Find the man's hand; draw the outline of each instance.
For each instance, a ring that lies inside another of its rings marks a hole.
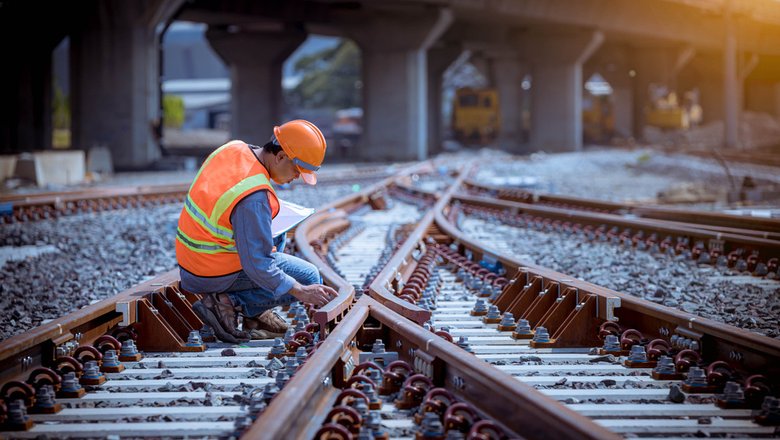
[[[296,283],[289,293],[298,300],[302,302],[312,304],[318,307],[321,307],[337,297],[338,293],[333,288],[320,284],[316,284],[305,286]]]

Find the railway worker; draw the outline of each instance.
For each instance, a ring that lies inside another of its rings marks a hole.
[[[244,342],[251,337],[261,339],[282,336],[288,327],[285,321],[271,310],[275,306],[288,304],[296,300],[320,307],[336,297],[336,290],[322,284],[322,279],[316,266],[299,258],[283,253],[284,234],[274,240],[271,231],[272,218],[278,213],[280,204],[271,182],[286,184],[300,177],[311,186],[317,183],[316,174],[325,156],[326,142],[320,130],[313,123],[303,120],[294,120],[275,127],[270,140],[260,148],[237,140],[231,141],[214,151],[203,164],[190,188],[179,218],[176,240],[176,253],[180,271],[182,289],[202,295],[202,299],[193,305],[193,309],[204,322],[211,326],[219,340],[233,343]],[[237,328],[238,311],[243,314],[243,331]]]

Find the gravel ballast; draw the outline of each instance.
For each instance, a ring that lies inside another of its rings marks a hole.
[[[0,225],[0,262],[4,261],[0,274],[0,307],[2,314],[0,321],[0,340],[4,340],[92,303],[112,296],[141,282],[176,268],[174,237],[181,204],[171,204],[151,208],[131,209],[76,215],[40,221]],[[277,191],[281,199],[307,206],[319,206],[360,189],[367,184],[323,184],[314,187],[298,184]]]
[[[540,265],[579,279],[623,293],[639,297],[670,307],[771,337],[780,338],[780,282],[738,273],[731,269],[697,264],[694,260],[663,254],[657,254],[604,242],[586,242],[575,236],[515,227],[466,215],[459,223],[463,232],[491,249],[532,264]]]

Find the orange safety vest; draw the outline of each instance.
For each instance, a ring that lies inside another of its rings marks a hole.
[[[214,151],[205,161],[195,178],[189,190],[179,219],[176,240],[176,254],[179,266],[195,275],[205,277],[224,276],[241,270],[241,264],[236,248],[230,216],[235,205],[246,196],[261,190],[267,190],[273,218],[278,214],[280,206],[279,201],[271,184],[270,175],[247,144],[241,141],[231,141]]]

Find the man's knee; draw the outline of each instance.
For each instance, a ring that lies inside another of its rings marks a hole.
[[[299,283],[306,285],[317,284],[322,284],[322,279],[318,268],[314,264],[307,262],[301,267]]]

